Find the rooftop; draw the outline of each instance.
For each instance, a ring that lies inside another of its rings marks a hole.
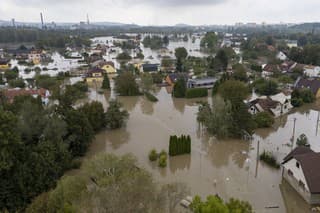
[[[317,153],[307,147],[306,147],[301,146],[296,148],[285,157],[283,163],[281,164],[284,164],[294,158],[295,159],[300,163],[302,169],[311,193],[320,194],[320,153]]]

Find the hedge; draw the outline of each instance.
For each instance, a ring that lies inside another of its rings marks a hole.
[[[190,154],[191,152],[191,140],[190,136],[181,135],[181,137],[177,137],[176,135],[174,136],[170,136],[169,145],[169,155],[172,156],[180,155],[185,154]]]
[[[148,92],[145,92],[145,96],[149,101],[153,102],[157,102],[158,101],[157,97],[156,97],[152,94]]]
[[[260,160],[264,161],[264,162],[270,166],[275,167],[273,168],[279,169],[280,167],[279,163],[277,162],[275,158],[272,154],[273,153],[264,151],[260,156]]]
[[[208,95],[208,89],[206,88],[191,88],[193,89],[188,89],[186,92],[186,98],[192,98],[207,97]]]

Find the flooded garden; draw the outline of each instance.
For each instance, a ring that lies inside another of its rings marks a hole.
[[[296,119],[295,138],[303,133],[307,135],[312,148],[316,151],[320,151],[318,131],[319,127],[319,119],[318,104],[308,105],[278,119],[272,128],[256,130],[252,141],[234,140],[219,140],[208,134],[198,123],[196,119],[199,105],[199,101],[213,102],[211,97],[191,100],[172,98],[166,87],[157,90],[156,95],[159,101],[154,104],[143,97],[117,97],[130,114],[126,127],[113,131],[103,131],[97,135],[86,156],[89,158],[101,152],[114,153],[118,155],[130,153],[137,157],[140,166],[145,168],[152,173],[156,180],[161,184],[176,182],[186,183],[191,196],[199,195],[205,197],[211,194],[217,194],[224,199],[234,198],[250,201],[256,212],[309,212],[309,207],[305,202],[287,183],[282,181],[282,170],[275,169],[258,160],[258,156],[265,150],[273,153],[279,163],[293,149],[290,140],[293,134],[294,119]],[[173,157],[169,157],[168,168],[161,168],[148,160],[148,154],[151,149],[164,150],[168,151],[169,139],[170,135],[183,135],[191,135],[192,143],[191,154]],[[108,107],[108,100],[115,97],[114,92],[99,93],[92,87],[87,101],[97,100],[102,102],[104,107]]]

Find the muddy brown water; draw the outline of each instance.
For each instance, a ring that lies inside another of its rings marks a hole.
[[[103,131],[97,134],[85,158],[89,158],[100,152],[113,153],[119,155],[130,153],[137,157],[140,166],[145,168],[152,173],[156,181],[162,184],[174,182],[186,182],[192,196],[197,195],[204,197],[211,194],[217,194],[225,200],[233,197],[248,201],[253,205],[255,212],[290,212],[294,213],[309,212],[309,207],[302,199],[287,183],[282,181],[281,170],[274,169],[257,160],[259,143],[259,154],[264,150],[271,151],[280,162],[293,147],[289,146],[293,131],[294,118],[296,118],[296,124],[295,139],[304,132],[307,136],[312,148],[316,151],[320,151],[318,116],[319,104],[307,105],[277,120],[273,128],[257,130],[252,141],[234,140],[218,140],[205,132],[196,121],[196,116],[198,109],[197,101],[213,101],[210,97],[206,98],[189,100],[172,98],[165,87],[155,92],[159,100],[156,104],[151,102],[142,97],[118,97],[118,99],[129,112],[130,117],[125,128],[112,131]],[[169,158],[167,168],[161,169],[154,163],[149,162],[148,157],[149,151],[154,148],[159,151],[168,149],[169,136],[183,134],[190,135],[192,139],[192,154]],[[101,101],[106,109],[109,99],[115,97],[114,92],[98,93],[95,88],[91,88],[88,101],[95,100]]]

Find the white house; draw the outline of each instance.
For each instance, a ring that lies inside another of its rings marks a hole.
[[[302,146],[296,148],[285,157],[282,163],[282,177],[302,196],[304,200],[310,204],[320,204],[320,153],[317,153],[307,147]]]
[[[293,107],[291,104],[291,95],[286,95],[282,92],[275,95],[267,97],[268,96],[263,96],[251,98],[248,102],[249,109],[249,113],[253,114],[253,115],[258,113],[261,112],[267,112],[271,113],[274,117],[278,117],[289,112]]]
[[[278,106],[279,106],[279,110],[277,106],[277,110],[273,111],[272,111],[275,116],[276,117],[277,117],[284,114],[288,113],[293,107],[291,103],[291,95],[286,95],[282,92],[275,95],[271,96],[270,95],[270,99],[279,103]]]
[[[320,71],[320,67],[318,66],[314,66],[308,65],[304,67],[304,71],[303,71],[306,76],[309,77],[319,77]]]
[[[287,57],[281,50],[276,56],[276,58],[282,61],[284,61],[288,58]]]

